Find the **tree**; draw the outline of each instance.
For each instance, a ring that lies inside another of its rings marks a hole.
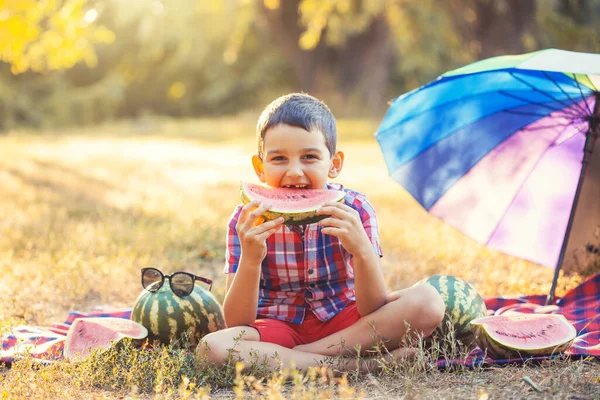
[[[89,66],[96,66],[97,60],[93,45],[100,43],[109,43],[115,40],[114,34],[102,26],[93,25],[97,12],[92,8],[86,9],[87,0],[0,0],[0,60],[10,64],[12,73],[17,74],[22,73],[30,69],[37,72],[70,68],[82,60]]]

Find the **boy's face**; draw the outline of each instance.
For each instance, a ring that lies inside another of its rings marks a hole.
[[[323,134],[319,130],[307,131],[302,128],[285,124],[279,124],[267,130],[264,140],[264,156],[262,160],[257,155],[253,156],[253,164],[258,177],[264,183],[272,187],[285,187],[315,189],[325,189],[328,178],[337,178],[342,167],[344,155],[340,150],[332,156],[326,146]]]

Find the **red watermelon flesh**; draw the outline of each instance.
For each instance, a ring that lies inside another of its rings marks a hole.
[[[74,321],[70,327],[66,339],[63,354],[66,359],[74,359],[86,357],[94,350],[99,348],[105,350],[109,349],[111,345],[125,337],[136,339],[142,339],[146,337],[148,333],[147,329],[142,325],[134,321],[128,319],[108,317],[99,317],[95,318],[79,318]]]
[[[244,204],[257,200],[264,204],[270,204],[271,208],[263,216],[265,219],[270,220],[283,216],[285,220],[284,224],[293,225],[300,225],[313,223],[328,216],[324,215],[315,215],[316,211],[326,202],[342,202],[345,197],[345,192],[336,190],[318,189],[275,188],[244,182],[241,183],[241,197]]]
[[[481,349],[487,351],[488,356],[495,359],[501,359],[558,354],[567,349],[577,335],[576,328],[561,314],[522,314],[520,315],[503,315],[484,317],[471,321],[471,325],[475,331],[475,339]]]

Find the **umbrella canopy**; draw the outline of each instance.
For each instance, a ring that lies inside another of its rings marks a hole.
[[[590,243],[597,243],[600,220],[600,147],[598,138],[600,119],[600,55],[548,49],[528,54],[496,57],[474,63],[442,75],[437,80],[393,100],[376,134],[390,175],[410,192],[426,210],[491,248],[557,269],[551,295],[561,266],[581,262]]]

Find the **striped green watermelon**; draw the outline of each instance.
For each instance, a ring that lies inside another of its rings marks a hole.
[[[153,293],[144,289],[136,300],[131,315],[131,319],[143,325],[148,331],[148,338],[149,342],[158,341],[163,344],[167,345],[181,341],[186,334],[192,346],[197,344],[204,335],[222,329],[225,325],[221,306],[211,292],[196,284],[192,293],[184,297],[179,297],[172,292],[169,282],[165,282],[159,290]]]
[[[472,328],[470,322],[475,319],[486,316],[486,307],[483,299],[472,285],[463,279],[448,275],[434,275],[419,282],[418,284],[428,284],[434,287],[441,295],[446,306],[446,312],[442,323],[436,331],[436,335],[446,337],[452,328],[454,329],[454,337],[466,344],[471,344],[474,338]]]

